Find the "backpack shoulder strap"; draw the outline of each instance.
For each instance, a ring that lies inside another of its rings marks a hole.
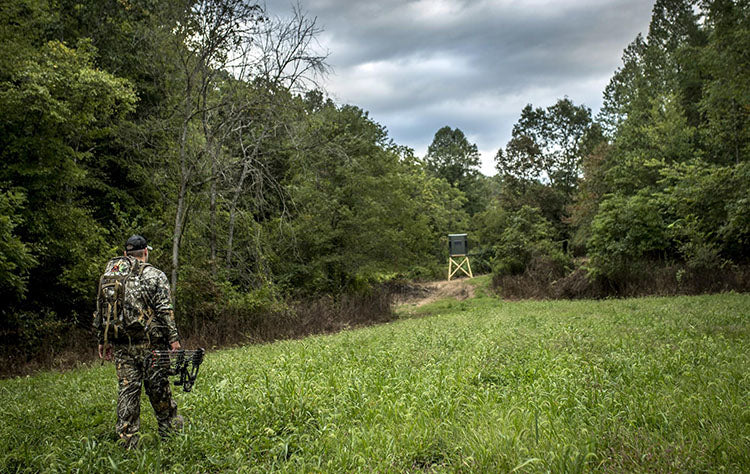
[[[137,275],[140,277],[142,275],[146,268],[150,267],[152,265],[149,263],[143,262],[139,262],[139,267],[137,273]]]
[[[137,259],[132,257],[127,257],[127,259],[130,265],[130,268],[127,276],[128,278],[134,274],[138,274],[138,270],[140,263],[141,262]]]

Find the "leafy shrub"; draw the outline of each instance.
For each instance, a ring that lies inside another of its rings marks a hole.
[[[256,289],[241,291],[217,275],[213,275],[210,270],[201,268],[189,267],[182,274],[177,296],[178,305],[177,310],[178,325],[193,333],[209,323],[223,322],[227,319],[249,320],[254,318],[258,315],[281,311],[285,308],[275,287],[271,284],[264,285]]]
[[[591,258],[590,265],[592,277],[604,276],[615,279],[618,275],[632,274],[634,263],[657,255],[668,246],[666,228],[658,207],[658,203],[645,193],[640,193],[634,196],[610,195],[602,203],[599,211],[592,223],[592,235],[588,244]]]
[[[406,279],[418,281],[426,281],[438,279],[444,277],[445,265],[441,265],[436,262],[431,264],[427,261],[425,265],[419,265],[413,266],[405,275]]]
[[[3,329],[0,333],[0,340],[2,348],[2,356],[9,357],[20,353],[28,360],[38,356],[44,349],[48,350],[58,346],[64,342],[63,335],[70,326],[61,321],[55,313],[46,311],[30,311],[26,312],[15,312],[5,315],[3,323]]]
[[[557,242],[553,241],[554,231],[552,224],[543,217],[538,209],[527,206],[523,206],[520,210],[508,216],[507,225],[502,232],[498,243],[494,246],[495,256],[492,263],[494,275],[521,275],[529,266],[533,262],[549,264],[558,268],[565,268],[569,263],[569,259]]]
[[[26,290],[28,271],[36,262],[27,245],[16,236],[14,231],[21,218],[16,212],[24,206],[25,196],[19,191],[0,191],[0,296],[16,298],[22,297]]]
[[[474,275],[492,273],[492,266],[494,258],[494,249],[491,247],[483,247],[471,248],[470,246],[470,264]],[[441,270],[445,271],[442,267]]]
[[[736,165],[732,168],[731,187],[733,194],[725,205],[727,214],[726,221],[719,230],[719,235],[726,244],[726,253],[737,260],[747,261],[750,257],[748,250],[750,242],[750,160]]]

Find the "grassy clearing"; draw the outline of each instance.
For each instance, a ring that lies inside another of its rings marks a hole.
[[[339,334],[209,353],[193,393],[177,395],[180,408],[190,423],[186,433],[164,443],[155,438],[156,422],[144,396],[142,448],[132,453],[119,450],[113,433],[116,381],[112,365],[0,381],[0,472],[77,470],[209,472],[410,471],[558,472],[599,471],[750,471],[750,294],[728,294],[709,296],[573,302],[502,302],[485,296],[461,302],[443,301],[419,309],[421,317]]]

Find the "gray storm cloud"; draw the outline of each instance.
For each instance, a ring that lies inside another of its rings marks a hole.
[[[564,95],[597,111],[601,103],[601,93],[620,62],[622,51],[640,32],[646,33],[654,0],[570,1],[453,0],[381,1],[308,0],[299,5],[325,29],[319,39],[322,47],[330,52],[329,62],[334,72],[322,82],[328,93],[339,102],[353,104],[369,111],[373,119],[386,126],[394,140],[423,154],[437,129],[445,125],[461,128],[482,152],[484,173],[493,174],[493,154],[510,139],[510,131],[524,105],[547,106]],[[289,1],[276,0],[268,3],[270,12],[282,16],[292,10]]]

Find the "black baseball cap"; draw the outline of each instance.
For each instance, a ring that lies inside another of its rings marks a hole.
[[[148,245],[146,239],[139,235],[133,235],[127,240],[125,248],[127,252],[145,249],[152,250],[152,247]]]

